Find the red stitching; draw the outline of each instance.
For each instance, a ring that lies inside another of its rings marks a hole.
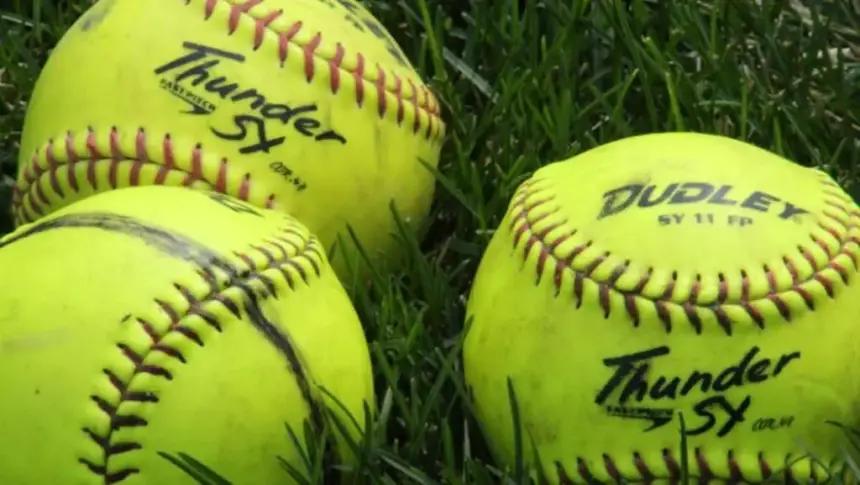
[[[364,88],[365,58],[360,52],[357,56],[357,64],[353,72],[353,76],[355,80],[356,100],[359,107],[362,107],[364,102]],[[416,116],[415,120],[419,120],[419,116]],[[380,93],[384,96],[384,93]]]
[[[348,72],[355,80],[355,95],[358,106],[363,107],[365,82],[372,85],[378,93],[378,112],[380,117],[384,117],[388,110],[387,96],[392,96],[396,101],[398,126],[402,124],[405,103],[410,102],[413,107],[413,133],[419,134],[423,122],[421,112],[426,116],[426,129],[423,136],[427,139],[441,139],[444,135],[445,127],[441,119],[440,103],[429,89],[410,78],[405,79],[412,89],[409,99],[404,99],[401,77],[391,71],[387,73],[379,64],[375,66],[379,75],[376,81],[365,77],[366,63],[365,56],[360,52],[355,52],[356,68],[351,72],[344,68],[342,63],[347,54],[346,50],[340,42],[335,45],[335,55],[330,58],[323,57],[317,50],[323,39],[322,32],[316,32],[305,46],[295,40],[296,35],[305,27],[301,21],[294,22],[284,30],[275,29],[271,25],[284,14],[282,9],[271,10],[264,14],[254,14],[250,10],[265,3],[265,0],[247,0],[241,3],[233,3],[228,0],[204,0],[204,20],[210,20],[216,9],[223,5],[230,10],[227,28],[228,34],[232,35],[238,27],[242,16],[247,16],[254,20],[254,34],[253,49],[257,50],[262,44],[265,31],[273,32],[278,37],[278,57],[282,66],[286,63],[290,44],[298,47],[303,54],[304,70],[307,81],[311,83],[316,73],[316,61],[322,61],[329,68],[331,93],[336,94],[340,91],[341,71]],[[393,80],[394,88],[390,91],[384,83],[387,76]],[[194,0],[185,0],[185,5],[190,5]]]
[[[67,194],[62,187],[64,180],[72,193],[79,193],[83,187],[76,168],[86,164],[85,183],[95,191],[100,189],[97,177],[97,168],[107,164],[109,189],[115,189],[122,185],[141,185],[141,169],[156,162],[158,167],[151,184],[163,185],[170,173],[184,173],[182,185],[187,187],[199,182],[210,184],[213,189],[223,193],[227,191],[229,163],[227,158],[221,158],[217,175],[214,181],[207,181],[203,175],[203,146],[198,143],[190,153],[190,166],[186,172],[175,165],[177,154],[170,134],[163,134],[157,158],[147,150],[149,133],[139,127],[135,136],[134,153],[124,152],[120,144],[120,133],[118,127],[112,127],[109,134],[110,157],[105,157],[97,148],[96,132],[90,126],[86,133],[86,153],[78,153],[75,133],[67,132],[63,140],[63,155],[67,160],[58,160],[55,151],[55,140],[50,139],[43,148],[36,151],[13,188],[13,211],[18,224],[36,219],[44,215],[46,207],[51,206],[42,183],[47,179],[48,187],[61,198],[65,198]],[[251,175],[246,171],[234,196],[244,201],[248,201],[251,189]],[[118,169],[125,164],[130,164],[129,179],[121,182]],[[276,198],[275,194],[270,194],[263,205],[269,208],[273,206]],[[43,168],[38,162],[43,159],[47,162]]]
[[[800,281],[795,267],[786,265],[788,271],[794,275],[792,287],[778,288],[771,268],[764,266],[762,270],[769,280],[770,290],[767,294],[756,298],[750,294],[749,276],[742,270],[739,280],[741,295],[737,301],[727,301],[729,281],[725,274],[720,274],[719,296],[714,303],[701,303],[697,301],[700,291],[699,283],[694,285],[689,295],[673,298],[677,273],[673,274],[662,295],[654,299],[642,293],[654,269],[649,269],[632,291],[616,287],[615,283],[631,264],[629,260],[620,265],[608,279],[601,281],[592,276],[593,271],[611,255],[607,252],[582,269],[575,269],[574,261],[586,249],[592,247],[594,241],[589,241],[564,254],[557,254],[558,246],[576,233],[576,229],[552,241],[547,240],[549,233],[561,226],[562,221],[535,233],[534,225],[553,214],[547,211],[537,216],[534,210],[553,201],[553,196],[544,196],[532,201],[528,200],[538,195],[540,179],[523,183],[514,198],[509,229],[513,235],[513,245],[526,259],[536,247],[536,277],[538,282],[549,269],[555,287],[556,297],[561,294],[563,274],[573,272],[573,294],[578,309],[582,303],[584,283],[588,281],[598,286],[598,303],[607,318],[610,311],[610,297],[618,295],[624,299],[625,312],[635,327],[641,323],[637,303],[652,303],[666,332],[672,331],[671,306],[679,306],[697,333],[703,330],[700,312],[707,311],[711,312],[724,332],[731,336],[733,322],[725,308],[730,304],[741,307],[757,326],[764,328],[765,317],[759,305],[765,301],[773,304],[782,318],[789,322],[799,310],[792,311],[784,297],[789,293],[802,297],[807,310],[813,310],[816,302],[808,286],[814,282],[820,283],[829,298],[834,296],[836,282],[824,270],[831,270],[837,274],[842,283],[848,284],[850,272],[860,269],[860,238],[850,234],[852,229],[860,228],[860,211],[836,183],[822,177],[823,192],[831,209],[822,213],[828,222],[820,222],[819,227],[839,242],[839,249],[833,252],[826,242],[814,234],[810,235],[811,243],[820,247],[827,256],[828,262],[820,265],[807,248],[798,244],[798,251],[811,265],[813,273],[806,281]],[[846,268],[837,258],[846,255],[854,267]]]
[[[145,352],[140,354],[121,342],[116,345],[122,356],[132,363],[134,371],[127,379],[120,378],[109,368],[102,369],[108,381],[118,393],[119,397],[93,395],[89,397],[107,417],[111,421],[104,434],[89,428],[83,428],[84,433],[103,450],[103,459],[97,463],[82,457],[78,461],[93,473],[103,477],[105,484],[119,483],[142,471],[134,466],[110,471],[110,460],[118,455],[140,450],[143,444],[133,441],[118,441],[115,432],[127,428],[148,426],[147,421],[136,414],[122,414],[123,403],[133,402],[154,404],[160,401],[155,391],[139,392],[129,391],[130,383],[138,376],[146,374],[160,377],[169,381],[173,379],[171,371],[162,366],[144,363],[148,354],[161,353],[184,364],[187,360],[180,350],[165,343],[167,335],[180,334],[202,348],[205,343],[199,334],[187,324],[188,317],[197,316],[218,333],[222,332],[221,322],[204,306],[211,303],[220,304],[239,319],[242,305],[224,296],[224,290],[237,286],[245,292],[257,292],[251,289],[250,281],[259,281],[271,295],[276,289],[275,276],[282,279],[293,290],[299,278],[307,284],[310,275],[297,261],[305,261],[315,275],[320,277],[323,250],[315,238],[308,238],[294,227],[288,225],[262,245],[251,246],[248,251],[261,254],[266,262],[258,265],[248,253],[237,252],[233,253],[247,268],[236,268],[236,280],[223,285],[210,270],[201,269],[198,273],[208,286],[208,293],[198,296],[185,286],[175,282],[174,286],[187,302],[187,309],[176,308],[166,301],[155,299],[156,303],[170,321],[170,327],[163,333],[156,332],[154,325],[142,318],[132,317],[151,340],[152,346]],[[300,248],[288,235],[297,236],[306,243]],[[276,270],[277,274],[265,274]]]
[[[680,461],[670,449],[662,449],[662,460],[665,471],[657,472],[649,467],[639,452],[635,451],[631,454],[631,460],[638,475],[624,476],[619,470],[619,460],[605,453],[601,456],[600,465],[605,473],[611,480],[603,481],[597,478],[585,458],[577,457],[575,461],[575,474],[571,474],[560,461],[555,461],[555,471],[560,485],[618,483],[628,482],[646,484],[659,482],[679,483],[682,476]],[[775,477],[774,467],[766,459],[763,452],[757,453],[757,468],[754,472],[757,476],[745,477],[742,471],[734,450],[727,450],[725,457],[730,476],[720,477],[715,474],[702,448],[697,447],[692,450],[694,455],[689,464],[690,477],[696,479],[696,483],[704,484],[716,481],[723,483],[743,483],[747,480],[757,480],[760,476],[764,481]],[[847,471],[841,462],[834,461],[826,465],[808,457],[800,457],[799,461],[809,463],[809,478],[795,476],[792,466],[796,464],[798,459],[787,455],[784,464],[780,471],[783,483],[819,483],[819,466],[825,466],[835,475],[843,474]]]
[[[303,49],[305,57],[304,66],[306,77],[308,83],[312,82],[315,72],[315,56],[314,54],[321,41],[321,34],[317,33],[312,39]]]

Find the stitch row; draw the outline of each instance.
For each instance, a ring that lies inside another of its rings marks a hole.
[[[123,379],[107,367],[102,371],[118,395],[119,400],[108,394],[90,396],[92,400],[111,422],[104,433],[86,427],[82,431],[103,450],[103,459],[97,462],[79,457],[79,462],[104,479],[106,484],[119,483],[140,472],[140,468],[130,467],[111,470],[110,460],[117,455],[141,450],[141,443],[133,441],[118,441],[114,434],[119,430],[147,426],[147,421],[139,415],[123,412],[125,403],[154,405],[160,401],[156,389],[144,391],[129,391],[130,385],[137,376],[148,374],[169,381],[175,376],[165,367],[147,361],[147,357],[157,353],[184,364],[186,359],[181,350],[167,343],[169,335],[180,335],[197,346],[204,347],[206,342],[188,322],[188,317],[197,316],[218,335],[223,332],[222,324],[208,308],[212,305],[222,305],[238,320],[245,312],[249,318],[254,316],[257,299],[275,296],[278,281],[285,282],[292,290],[300,280],[306,283],[311,277],[320,275],[324,252],[316,239],[309,239],[289,225],[262,245],[253,246],[246,252],[237,252],[233,254],[243,267],[223,261],[218,264],[218,268],[230,268],[229,281],[220,283],[213,268],[199,268],[198,273],[208,286],[207,294],[196,295],[186,286],[175,282],[174,287],[187,301],[188,310],[180,310],[161,300],[154,300],[171,323],[167,332],[159,333],[151,322],[141,318],[131,317],[151,340],[151,347],[143,354],[121,343],[116,344],[120,354],[132,364],[134,371],[129,378]],[[321,415],[311,395],[310,385],[289,344],[280,349],[287,352],[292,372],[310,409],[312,424],[319,426]],[[241,288],[244,301],[236,301],[223,295],[230,288]],[[266,259],[262,266],[254,262],[251,253],[258,253]],[[261,283],[266,290],[263,294],[252,288],[254,282]],[[289,236],[305,240],[304,247],[299,247]]]
[[[106,152],[99,148],[97,133],[92,127],[88,127],[85,137],[85,153],[79,148],[76,135],[71,132],[65,134],[60,152],[54,139],[50,139],[45,146],[37,150],[13,187],[12,207],[17,224],[32,221],[46,214],[44,208],[51,205],[45,190],[49,190],[61,198],[67,197],[63,182],[75,194],[80,193],[85,182],[92,191],[104,188],[116,189],[122,185],[136,186],[141,184],[144,169],[149,166],[157,165],[156,171],[146,183],[157,185],[165,184],[171,174],[183,174],[180,185],[188,187],[204,182],[210,189],[227,194],[232,166],[235,173],[235,165],[231,165],[226,157],[220,158],[216,177],[211,182],[204,177],[203,170],[206,155],[202,144],[198,143],[191,150],[187,167],[179,167],[176,163],[178,154],[170,133],[162,135],[158,153],[149,153],[149,135],[142,127],[135,132],[133,148],[129,150],[121,145],[122,134],[117,127],[111,127],[108,135]],[[244,201],[248,201],[252,185],[251,175],[247,172],[242,175],[236,191],[230,191],[230,195]],[[107,164],[107,187],[99,187],[98,169]],[[262,205],[270,209],[275,203],[276,194],[269,194]],[[123,165],[129,167],[127,179],[120,179],[120,169]]]
[[[273,9],[261,15],[251,9],[263,4],[265,0],[250,0],[237,4],[224,0],[205,0],[204,19],[209,20],[220,5],[226,4],[230,10],[226,27],[229,36],[238,29],[241,16],[247,16],[255,21],[253,50],[260,49],[267,32],[275,33],[278,41],[278,58],[282,67],[290,55],[291,46],[301,52],[306,81],[311,84],[316,76],[318,61],[323,61],[328,68],[331,94],[338,94],[341,88],[341,75],[353,76],[356,101],[359,107],[363,107],[365,98],[365,82],[376,89],[378,102],[377,111],[380,117],[384,117],[390,110],[388,96],[394,101],[398,126],[402,125],[406,118],[406,103],[412,106],[412,132],[418,135],[422,126],[422,112],[427,121],[423,136],[430,141],[443,138],[445,129],[438,100],[428,88],[410,78],[403,78],[392,72],[387,73],[380,65],[376,65],[375,79],[370,75],[364,55],[360,52],[354,53],[355,67],[350,70],[343,65],[348,55],[346,48],[338,41],[333,57],[324,56],[318,49],[322,41],[322,32],[315,32],[301,41],[298,37],[308,29],[301,21],[294,22],[284,29],[276,29],[271,25],[283,15],[283,9]],[[409,86],[410,95],[404,94],[404,82]],[[387,80],[390,76],[394,87],[388,87]],[[194,0],[185,0],[187,6]]]
[[[571,474],[560,462],[555,461],[555,469],[560,485],[572,485],[580,483],[596,484],[633,482],[647,484],[665,480],[673,484],[681,484],[682,470],[680,462],[668,448],[662,450],[662,460],[665,470],[657,472],[649,467],[639,452],[633,452],[632,459],[637,475],[632,477],[623,475],[619,469],[617,460],[607,454],[602,454],[602,470],[611,480],[600,480],[594,475],[593,470],[581,456],[576,459],[575,474]],[[790,456],[785,457],[784,468],[776,471],[760,451],[757,455],[757,475],[754,479],[770,480],[780,476],[782,483],[792,484],[809,483],[819,483],[819,479],[832,478],[818,476],[823,471],[827,476],[830,472],[824,466],[807,457],[794,458]],[[729,471],[729,477],[718,477],[713,471],[713,467],[701,448],[694,448],[694,458],[690,463],[691,477],[696,483],[705,484],[713,482],[747,483],[754,477],[745,477],[734,451],[729,449],[726,453],[726,464]],[[798,462],[808,463],[809,467],[809,477],[802,480],[795,476],[794,468]],[[841,466],[835,462],[828,467],[839,475]]]
[[[582,303],[585,283],[598,285],[598,302],[606,318],[610,314],[612,297],[622,297],[626,314],[635,327],[640,324],[641,304],[652,304],[659,320],[666,332],[672,331],[672,307],[680,307],[690,325],[700,334],[703,330],[702,312],[709,312],[726,334],[731,335],[738,309],[761,329],[765,324],[763,304],[773,305],[784,320],[789,321],[797,314],[815,309],[814,285],[820,286],[828,297],[834,298],[836,284],[848,285],[850,276],[860,268],[860,237],[851,233],[860,227],[860,213],[833,181],[822,179],[827,206],[818,228],[839,242],[839,248],[835,251],[818,235],[810,234],[811,242],[823,251],[827,259],[823,264],[815,258],[810,250],[802,245],[797,246],[798,254],[812,266],[813,273],[809,278],[801,279],[797,268],[787,256],[782,259],[786,270],[792,277],[791,287],[779,288],[773,268],[763,265],[762,270],[769,287],[767,294],[760,297],[750,294],[750,277],[744,270],[739,276],[740,297],[733,301],[728,298],[731,279],[724,273],[719,274],[719,286],[716,302],[699,303],[701,292],[701,274],[684,298],[674,297],[677,273],[673,274],[661,296],[654,298],[643,293],[653,274],[655,268],[648,268],[633,289],[620,289],[615,285],[632,263],[628,260],[617,266],[608,279],[599,280],[592,273],[612,255],[606,251],[583,267],[573,263],[586,250],[595,248],[594,241],[585,241],[566,254],[557,254],[558,246],[578,233],[575,229],[552,241],[547,240],[549,233],[560,228],[563,222],[556,222],[538,233],[533,226],[553,215],[552,210],[537,216],[536,211],[555,201],[553,195],[539,197],[541,180],[533,180],[523,184],[514,198],[509,228],[514,249],[519,250],[525,260],[536,250],[536,276],[538,282],[549,270],[558,296],[564,290],[562,282],[564,274],[571,271],[573,276],[572,295],[578,308]],[[798,295],[805,305],[802,309],[789,306],[788,295]]]

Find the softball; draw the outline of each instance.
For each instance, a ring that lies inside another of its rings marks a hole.
[[[18,223],[26,223],[97,192],[137,185],[168,185],[187,186],[224,193],[257,206],[288,211],[318,236],[331,255],[336,272],[344,277],[348,268],[360,272],[364,267],[347,228],[348,224],[373,264],[382,269],[399,261],[391,203],[410,228],[417,229],[428,213],[436,181],[427,166],[437,167],[444,130],[439,104],[388,32],[355,0],[100,0],[67,31],[43,68],[30,101],[22,134],[18,176],[13,210]]]
[[[367,407],[374,408],[370,355],[360,322],[316,238],[292,218],[218,194],[173,187],[151,186],[104,192],[61,209],[0,239],[0,392],[5,398],[0,414],[4,453],[0,453],[0,484],[105,484],[152,485],[192,483],[192,479],[158,453],[187,453],[233,483],[267,485],[292,482],[278,458],[303,471],[302,453],[287,433],[287,425],[303,440],[305,424],[320,437],[336,415],[356,439]],[[339,434],[338,463],[354,463],[344,437]]]
[[[480,421],[491,448],[501,463],[512,465],[517,455],[517,437],[534,476],[542,472],[551,484],[679,480],[685,460],[692,479],[755,483],[770,477],[803,484],[844,473],[847,442],[838,424],[855,427],[860,423],[860,368],[853,365],[860,350],[860,288],[857,283],[860,234],[860,210],[831,177],[818,170],[802,167],[753,145],[719,136],[688,133],[662,133],[625,138],[540,169],[518,189],[481,262],[466,310],[470,321],[463,352],[465,373]]]

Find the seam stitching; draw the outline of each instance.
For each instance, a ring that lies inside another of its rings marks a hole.
[[[235,318],[240,318],[247,302],[240,303],[223,295],[228,289],[239,288],[245,298],[253,301],[276,294],[276,276],[293,290],[299,279],[306,284],[313,275],[320,277],[323,251],[314,237],[307,238],[291,223],[261,244],[251,246],[244,252],[232,252],[244,267],[231,264],[230,269],[236,272],[225,282],[219,282],[213,268],[198,268],[198,273],[208,286],[207,294],[197,296],[185,286],[174,282],[174,287],[188,303],[188,309],[183,311],[158,298],[156,303],[172,323],[166,331],[159,333],[151,323],[139,317],[130,316],[151,340],[151,346],[144,352],[137,352],[125,343],[116,343],[121,355],[131,363],[134,369],[130,377],[124,379],[108,368],[102,369],[106,378],[119,397],[95,394],[89,397],[110,420],[106,432],[100,433],[88,427],[82,429],[85,435],[100,447],[103,453],[103,460],[97,462],[84,458],[77,459],[93,473],[102,477],[106,484],[117,484],[142,471],[138,468],[130,466],[110,471],[110,460],[118,455],[142,449],[142,444],[135,441],[117,441],[114,433],[118,430],[147,426],[147,421],[136,413],[122,413],[123,403],[151,405],[159,402],[158,392],[130,390],[135,377],[146,374],[170,381],[174,376],[168,368],[146,362],[146,356],[158,353],[183,364],[187,361],[181,350],[165,343],[167,335],[180,335],[198,347],[205,347],[204,339],[192,328],[184,323],[188,317],[198,316],[217,334],[224,330],[216,317],[203,308],[204,304],[221,303]],[[313,402],[309,400],[309,388],[302,371],[292,361],[290,367],[310,407],[313,419],[315,411]],[[256,253],[266,258],[263,265],[256,264],[251,256]],[[286,236],[299,237],[305,243],[300,247]],[[310,266],[312,275],[302,266],[301,260]],[[255,283],[263,285],[263,291],[251,287]],[[277,275],[266,274],[277,271]]]
[[[405,104],[409,103],[413,107],[412,133],[418,134],[422,126],[421,112],[427,117],[424,135],[425,139],[437,139],[443,137],[445,128],[441,118],[440,106],[437,97],[421,82],[417,83],[411,78],[402,78],[393,72],[387,72],[377,63],[377,80],[373,81],[365,76],[367,65],[364,55],[360,52],[355,52],[356,68],[351,71],[342,66],[347,55],[351,55],[339,41],[335,46],[335,55],[330,58],[321,55],[317,50],[322,40],[322,32],[316,32],[306,44],[299,43],[296,37],[305,27],[302,21],[295,22],[282,31],[275,29],[270,25],[283,15],[283,9],[274,9],[261,16],[253,15],[249,10],[265,3],[265,0],[247,0],[241,3],[233,3],[227,0],[204,0],[204,20],[209,20],[219,5],[226,4],[230,10],[227,32],[231,36],[238,27],[240,17],[244,15],[255,21],[253,51],[258,50],[262,44],[266,32],[274,33],[278,38],[278,58],[282,67],[289,57],[289,46],[298,47],[302,53],[306,81],[311,84],[316,74],[315,60],[320,60],[328,65],[330,73],[330,92],[337,95],[341,86],[341,73],[351,76],[355,81],[355,98],[359,107],[364,107],[364,93],[365,83],[372,85],[378,92],[378,115],[383,118],[390,108],[386,96],[392,96],[395,102],[398,127],[405,121]],[[393,80],[395,88],[390,91],[385,82],[389,75]],[[404,81],[411,89],[411,96],[405,96],[403,90]],[[186,7],[195,0],[185,0]]]
[[[549,233],[562,227],[566,221],[555,221],[539,232],[533,226],[548,219],[554,212],[535,215],[535,210],[554,201],[555,194],[528,200],[541,192],[540,179],[532,179],[522,184],[513,199],[509,229],[513,236],[513,248],[520,251],[525,263],[532,252],[537,249],[536,280],[537,285],[546,273],[551,273],[557,298],[563,290],[562,278],[568,271],[573,273],[572,295],[578,309],[583,303],[585,282],[590,282],[598,286],[598,302],[607,319],[610,314],[612,297],[622,297],[625,312],[636,328],[640,323],[640,303],[653,305],[656,315],[667,333],[672,331],[672,307],[679,307],[694,330],[700,334],[703,330],[702,312],[710,312],[726,335],[732,335],[733,319],[729,311],[730,307],[740,308],[760,329],[765,327],[765,304],[775,307],[781,318],[789,322],[799,311],[790,307],[786,297],[790,295],[799,296],[806,306],[800,312],[814,310],[816,301],[810,285],[821,285],[828,297],[834,298],[836,284],[848,284],[850,276],[860,268],[860,237],[850,234],[860,226],[860,212],[836,183],[825,175],[820,178],[827,207],[821,214],[828,222],[820,221],[818,227],[839,242],[839,248],[834,252],[822,238],[812,232],[810,241],[827,255],[826,263],[819,263],[808,248],[798,244],[797,249],[801,257],[811,265],[813,271],[809,278],[801,280],[797,268],[788,257],[783,257],[784,268],[792,277],[791,287],[783,288],[778,286],[773,268],[762,266],[770,290],[763,298],[750,297],[749,275],[742,271],[740,276],[741,296],[733,301],[729,299],[730,280],[721,272],[717,300],[712,303],[699,303],[701,286],[698,281],[694,283],[690,292],[682,298],[671,298],[675,290],[676,273],[660,297],[651,297],[641,293],[651,279],[653,268],[649,268],[632,290],[617,288],[616,284],[631,264],[630,260],[616,266],[610,277],[600,280],[593,275],[594,271],[611,256],[611,252],[603,252],[582,269],[577,269],[573,263],[587,249],[593,250],[598,247],[593,240],[580,244],[567,254],[558,254],[558,246],[577,233],[574,229],[551,241],[547,240]],[[850,269],[839,260],[844,254],[852,264]]]
[[[668,448],[662,450],[662,463],[665,467],[666,473],[662,476],[649,467],[639,452],[633,452],[631,456],[637,475],[631,476],[623,474],[618,467],[619,462],[604,452],[601,462],[597,467],[602,467],[604,472],[616,483],[622,483],[628,479],[645,483],[652,483],[659,479],[668,479],[670,483],[675,483],[683,477],[681,463]],[[828,477],[819,477],[819,469],[816,465],[824,465],[804,456],[799,461],[809,464],[809,476],[807,481],[797,476],[792,468],[798,465],[798,459],[790,455],[785,457],[785,466],[781,469],[775,469],[766,459],[763,452],[758,452],[757,457],[757,470],[765,481],[781,476],[783,483],[819,483],[819,479],[824,479]],[[729,477],[718,477],[701,448],[693,448],[694,458],[689,465],[698,470],[698,474],[691,475],[701,484],[717,480],[727,480],[731,483],[743,483],[747,480],[757,478],[745,477],[734,451],[729,449],[726,453],[726,462],[729,473]],[[560,485],[572,485],[576,483],[598,484],[605,483],[593,475],[594,466],[590,467],[584,458],[577,456],[575,474],[571,474],[558,460],[554,462],[555,469]],[[828,474],[840,474],[844,472],[844,464],[838,460],[834,460],[826,466]]]
[[[140,185],[142,169],[153,162],[153,158],[147,147],[149,137],[144,128],[138,128],[134,142],[134,153],[128,153],[120,144],[121,133],[116,126],[110,128],[107,154],[99,150],[96,131],[91,127],[86,128],[86,152],[78,151],[75,133],[68,131],[63,139],[61,157],[55,153],[57,143],[52,138],[36,151],[13,187],[12,206],[16,224],[32,221],[46,214],[43,208],[51,205],[42,183],[43,176],[47,175],[49,190],[61,198],[65,198],[64,182],[72,193],[80,193],[82,183],[87,183],[92,190],[100,190],[97,169],[100,163],[107,162],[108,184],[110,189],[120,188],[119,167],[127,162],[131,164],[127,182],[131,186]],[[238,170],[230,170],[229,158],[221,156],[215,181],[207,179],[203,174],[204,147],[201,143],[195,144],[190,154],[188,170],[176,166],[176,151],[171,135],[167,132],[162,138],[157,171],[150,184],[162,186],[171,173],[184,173],[185,177],[181,185],[188,187],[197,182],[206,182],[217,192],[226,193],[230,174]],[[238,190],[228,194],[243,201],[249,201],[252,185],[252,176],[246,172],[242,177]],[[272,208],[276,198],[276,194],[269,194],[262,205],[266,208]],[[76,169],[83,164],[87,167],[82,181]],[[44,159],[45,168],[40,163]]]

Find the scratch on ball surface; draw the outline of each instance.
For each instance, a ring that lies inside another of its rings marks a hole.
[[[89,32],[102,23],[103,20],[109,15],[115,4],[115,0],[104,0],[100,6],[100,8],[93,7],[83,18],[80,30],[84,32]]]
[[[9,354],[29,351],[42,350],[47,347],[58,346],[67,342],[73,338],[74,334],[71,328],[67,327],[60,328],[20,337],[0,338],[0,353]]]

